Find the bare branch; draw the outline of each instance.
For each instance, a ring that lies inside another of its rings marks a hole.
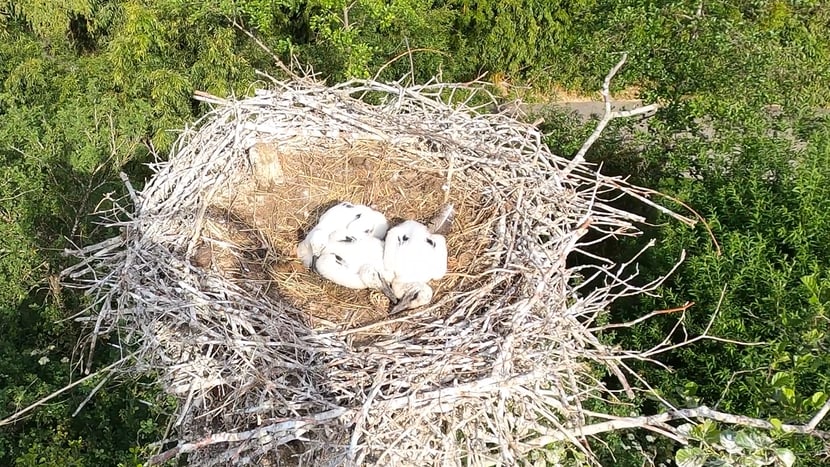
[[[82,402],[78,406],[73,412],[71,416],[74,418],[92,398],[103,386],[108,380],[109,375],[105,375],[102,379],[92,390]]]
[[[818,425],[824,418],[830,410],[830,399],[828,399],[822,407],[810,421],[810,422],[805,425],[806,429],[811,431],[815,429]]]
[[[721,412],[713,410],[705,406],[696,408],[675,410],[656,415],[648,416],[623,418],[572,429],[569,433],[551,432],[537,438],[533,442],[538,446],[542,446],[558,441],[564,441],[570,436],[586,437],[617,430],[661,426],[666,430],[666,422],[676,420],[707,419],[728,424],[768,430],[772,430],[777,427],[766,420]],[[782,424],[780,428],[784,432],[811,436],[825,440],[830,440],[830,432],[817,430],[812,423],[802,425]],[[814,419],[830,410],[830,402],[819,413]],[[679,436],[676,428],[672,431]]]
[[[686,302],[685,304],[679,307],[662,310],[657,310],[631,321],[623,323],[614,323],[593,328],[590,328],[589,331],[594,332],[598,332],[616,328],[630,327],[647,320],[655,316],[672,313],[685,311],[694,305],[694,302]]]
[[[0,421],[0,426],[4,426],[13,423],[27,413],[51,400],[77,386],[97,376],[99,376],[117,368],[125,362],[134,357],[134,353],[122,358],[106,367],[99,370],[68,385],[41,399],[21,410],[11,415]]]
[[[276,65],[288,76],[294,79],[300,79],[300,76],[295,73],[285,65],[283,61],[268,47],[259,39],[255,36],[250,31],[239,24],[236,20],[226,16],[227,19],[238,29],[250,38],[264,51],[270,55]]]
[[[601,92],[603,99],[605,111],[603,116],[598,123],[594,131],[583,144],[574,157],[566,169],[566,173],[584,162],[584,158],[588,151],[600,136],[605,128],[613,119],[629,117],[654,112],[659,108],[659,104],[653,104],[629,110],[621,111],[612,111],[612,102],[610,92],[610,85],[611,81],[627,60],[627,53],[622,53],[621,58],[605,77]]]

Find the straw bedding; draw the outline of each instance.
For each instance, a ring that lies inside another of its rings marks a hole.
[[[555,440],[582,449],[572,430],[586,421],[579,402],[587,397],[608,397],[596,375],[603,368],[624,380],[613,350],[604,347],[589,329],[614,298],[637,291],[625,281],[637,274],[613,263],[568,267],[566,257],[584,247],[586,232],[595,231],[594,239],[637,234],[638,217],[611,207],[607,200],[627,193],[646,202],[646,192],[551,154],[535,127],[502,114],[479,113],[488,104],[485,92],[472,86],[434,84],[412,88],[359,80],[331,87],[299,79],[233,102],[201,94],[215,109],[186,130],[144,188],[102,215],[122,232],[108,241],[71,252],[82,260],[63,274],[67,283],[87,289],[94,301],[87,315],[90,355],[99,337],[118,331],[119,345],[136,353],[127,371],[153,371],[180,403],[175,423],[180,445],[150,461],[157,462],[186,453],[190,465],[260,464],[265,465],[477,465],[520,462]],[[458,213],[448,238],[449,274],[435,285],[435,301],[427,307],[388,317],[386,299],[377,292],[344,290],[311,274],[295,259],[294,247],[324,209],[339,200],[371,204],[392,219],[427,220],[450,202]],[[586,278],[599,286],[583,291]]]

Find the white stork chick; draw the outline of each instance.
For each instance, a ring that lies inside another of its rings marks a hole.
[[[352,221],[348,223],[346,231],[356,236],[363,236],[361,235],[373,236],[381,240],[385,238],[389,227],[388,222],[384,214],[365,205],[355,205],[356,212],[355,217]]]
[[[431,233],[426,226],[416,221],[409,220],[389,230],[387,234],[384,252],[384,265],[391,282],[392,290],[398,300],[392,308],[391,313],[426,305],[432,300],[433,292],[427,281],[440,279],[447,273],[447,255],[446,240],[444,236]]]
[[[320,216],[317,224],[297,246],[297,254],[303,263],[307,268],[311,268],[314,258],[320,254],[325,247],[329,240],[331,233],[338,229],[343,228],[355,219],[356,212],[354,203],[342,202],[330,208]]]
[[[351,236],[358,237],[371,235],[383,240],[389,225],[383,214],[364,205],[358,205],[347,202],[342,202],[330,208],[321,215],[317,224],[297,247],[297,255],[307,268],[311,268],[313,263],[331,241],[334,232],[340,230],[347,230]]]
[[[341,286],[354,289],[361,289],[370,288],[379,290],[391,300],[397,302],[396,298],[388,280],[383,264],[384,242],[374,236],[354,237],[346,230],[340,230],[332,233],[329,242],[318,258],[313,261],[312,269],[323,277]]]

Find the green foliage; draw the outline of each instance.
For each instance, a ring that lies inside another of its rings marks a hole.
[[[446,81],[466,81],[485,71],[510,81],[582,91],[595,91],[620,50],[630,52],[629,62],[614,82],[614,89],[636,85],[646,99],[667,103],[643,133],[616,121],[588,155],[609,173],[631,175],[635,181],[682,199],[700,211],[721,243],[718,256],[704,228],[688,229],[647,210],[640,212],[659,225],[645,232],[661,242],[642,259],[643,279],[667,271],[684,249],[688,259],[657,297],[630,298],[613,309],[612,318],[622,320],[691,300],[698,303],[686,322],[692,332],[701,332],[727,286],[712,332],[732,339],[767,342],[755,347],[705,342],[664,355],[673,372],[638,366],[662,396],[683,407],[705,404],[778,422],[804,421],[824,403],[830,390],[827,327],[830,280],[827,247],[830,240],[830,125],[812,110],[830,102],[830,6],[826,2],[773,0],[703,3],[697,1],[593,0],[221,0],[213,3],[184,0],[25,0],[0,3],[0,356],[0,403],[8,414],[48,394],[71,380],[68,362],[79,331],[67,318],[86,304],[83,298],[58,289],[50,278],[67,264],[59,252],[70,244],[89,244],[110,234],[87,216],[108,194],[124,195],[116,174],[124,169],[140,187],[153,150],[165,154],[179,129],[206,110],[190,98],[195,89],[223,96],[249,94],[258,81],[255,69],[280,76],[271,56],[240,29],[248,31],[287,63],[292,55],[333,82],[357,76],[396,80],[410,72],[417,83],[439,74]],[[106,384],[75,419],[69,415],[99,381],[93,381],[0,434],[0,465],[137,465],[146,455],[143,445],[160,437],[172,400],[151,407],[137,401],[159,399],[153,386]],[[609,433],[607,465],[640,465],[641,458],[686,461],[773,456],[785,465],[789,449],[808,465],[816,445],[802,438],[772,434],[774,445],[748,430],[734,454],[724,445],[725,427],[694,428],[718,433],[682,450],[652,435]],[[554,152],[573,155],[593,128],[563,115],[547,116]],[[602,337],[628,348],[645,348],[662,339],[672,328],[671,315]],[[658,405],[645,396],[635,408],[596,407],[623,415],[654,412]],[[534,461],[579,462],[574,454],[550,450]],[[780,117],[760,110],[771,103],[784,106]],[[96,356],[99,366],[117,357],[103,350]],[[622,247],[637,250],[642,244],[628,241]]]
[[[525,460],[526,465],[552,465],[566,467],[572,467],[583,466],[587,464],[588,460],[585,453],[573,446],[557,443],[544,448],[531,451]]]
[[[701,467],[711,465],[728,465],[741,466],[770,465],[784,467],[792,467],[796,460],[795,454],[790,449],[778,447],[773,439],[765,433],[749,429],[743,429],[736,431],[726,430],[722,431],[717,428],[715,423],[708,420],[697,425],[685,424],[679,427],[680,431],[688,436],[692,442],[691,446],[678,449],[675,455],[675,461],[678,467]]]
[[[450,3],[459,11],[454,39],[460,52],[458,59],[476,60],[465,67],[471,71],[483,68],[490,71],[507,73],[515,75],[528,69],[545,69],[563,61],[557,54],[567,48],[576,38],[577,23],[584,20],[598,5],[597,0],[571,0],[567,1],[523,0],[494,1],[489,0],[458,0]]]
[[[684,249],[688,257],[655,297],[639,297],[618,303],[611,312],[615,321],[627,321],[654,310],[673,308],[690,299],[696,303],[684,321],[691,335],[702,334],[712,312],[718,313],[710,334],[744,342],[763,342],[754,346],[705,341],[664,354],[661,358],[673,371],[631,362],[655,387],[657,393],[677,407],[715,406],[724,411],[770,420],[773,424],[806,422],[823,406],[830,388],[830,357],[827,353],[827,313],[830,260],[826,249],[830,212],[826,205],[830,197],[830,137],[826,117],[804,117],[799,108],[775,117],[739,97],[731,100],[731,114],[718,119],[685,120],[690,101],[674,102],[650,121],[650,133],[632,136],[633,128],[619,128],[606,134],[588,155],[590,160],[601,161],[607,173],[634,175],[635,181],[656,188],[695,207],[710,225],[720,245],[720,256],[703,228],[689,229],[652,211],[644,212],[657,227],[649,229],[644,240],[623,241],[623,250],[608,245],[602,253],[621,260],[641,248],[649,237],[661,241],[640,259],[644,282],[669,269]],[[786,466],[793,454],[806,466],[820,461],[805,453],[821,449],[813,439],[780,434],[774,442],[724,453],[722,443],[702,437],[697,444],[675,453],[677,465],[714,465],[718,459],[730,466],[761,459]],[[660,342],[673,328],[675,316],[659,316],[630,330],[619,330],[605,338],[625,348],[646,349]],[[578,125],[572,127],[572,139],[560,129],[553,144],[572,154],[587,129]],[[635,414],[652,413],[661,406],[644,396]],[[626,440],[615,434],[606,437],[618,457]],[[642,452],[629,461],[635,465],[637,457],[655,458]],[[704,424],[698,430],[716,430],[713,424]],[[671,335],[672,342],[679,342],[683,335]],[[762,433],[735,429],[759,437]]]
[[[433,0],[398,0],[389,2],[378,0],[313,0],[306,2],[297,2],[304,31],[293,50],[325,75],[338,79],[353,77],[370,77],[390,61],[411,50],[412,71],[408,59],[390,63],[384,76],[396,79],[411,71],[415,72],[414,80],[423,81],[430,78],[446,60],[446,52],[450,47],[450,24],[453,14],[446,6],[437,6]]]
[[[49,0],[25,0],[21,1],[9,2],[7,15],[26,23],[37,36],[48,39],[60,38],[68,32],[70,21],[80,15],[89,15],[93,7],[89,0],[63,0],[59,1]]]

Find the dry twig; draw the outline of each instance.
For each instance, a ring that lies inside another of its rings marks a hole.
[[[641,115],[656,111],[659,107],[658,104],[652,104],[625,111],[612,111],[612,103],[610,93],[610,82],[616,74],[622,67],[627,59],[627,53],[622,53],[621,58],[604,79],[601,92],[604,103],[604,114],[598,123],[594,131],[582,145],[565,171],[567,173],[578,165],[584,163],[584,159],[587,152],[593,144],[599,137],[611,120],[618,118],[628,118],[634,116]]]

